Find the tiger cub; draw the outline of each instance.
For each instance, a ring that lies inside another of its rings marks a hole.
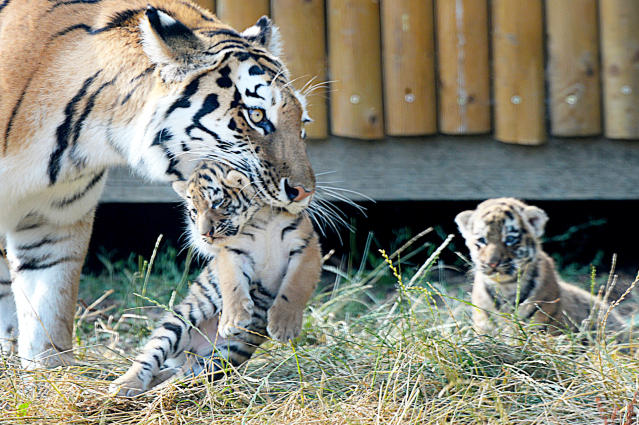
[[[188,181],[174,183],[174,189],[186,201],[190,241],[198,251],[211,259],[197,279],[193,282],[185,299],[166,315],[128,371],[110,385],[111,392],[120,395],[131,396],[141,393],[178,369],[188,374],[197,374],[204,370],[212,371],[214,379],[226,361],[236,366],[246,361],[269,336],[284,343],[300,334],[303,312],[320,276],[322,260],[318,236],[307,216],[291,214],[280,208],[256,205],[252,202],[255,194],[246,176],[223,165],[206,161],[201,163]]]
[[[480,203],[476,209],[461,212],[456,216],[455,221],[469,249],[474,265],[474,282],[472,291],[473,323],[477,332],[481,334],[502,330],[495,321],[496,315],[490,312],[512,312],[516,310],[520,319],[541,325],[554,335],[564,330],[576,330],[591,316],[597,323],[609,306],[584,290],[561,281],[556,272],[553,260],[542,249],[540,240],[548,217],[543,210],[512,198],[497,198]],[[619,330],[624,326],[622,320],[616,312],[611,311],[607,320],[607,330]]]

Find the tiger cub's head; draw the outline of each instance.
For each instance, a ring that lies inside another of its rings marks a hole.
[[[479,204],[475,210],[463,211],[456,216],[455,221],[470,251],[476,270],[491,278],[510,280],[517,277],[520,271],[524,271],[525,267],[534,262],[541,247],[540,237],[543,235],[545,223],[549,219],[544,211],[534,206],[530,206],[514,198],[499,198],[487,200]]]
[[[214,253],[213,245],[223,242],[228,238],[236,235],[242,231],[243,227],[262,206],[254,201],[255,192],[250,185],[249,179],[243,174],[224,165],[210,161],[202,161],[187,181],[177,181],[173,183],[174,190],[184,199],[188,218],[188,225],[191,242],[199,252],[205,255]]]
[[[151,125],[145,130],[148,146],[167,159],[166,171],[160,170],[174,180],[184,179],[192,172],[194,164],[207,158],[224,163],[246,175],[257,189],[257,195],[265,203],[286,209],[295,215],[308,205],[315,188],[315,177],[306,153],[304,124],[311,121],[307,113],[305,97],[291,86],[287,69],[278,57],[280,51],[278,30],[267,17],[263,17],[253,26],[242,32],[237,32],[210,15],[207,19],[190,22],[183,16],[149,7],[140,25],[141,43],[147,56],[154,65],[159,81],[156,91],[162,98],[151,115]]]

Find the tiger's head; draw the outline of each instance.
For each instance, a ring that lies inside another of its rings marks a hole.
[[[529,265],[534,262],[541,247],[540,239],[543,234],[545,224],[548,218],[544,211],[534,206],[530,206],[514,198],[499,198],[487,200],[479,204],[475,210],[463,211],[456,216],[455,221],[470,251],[476,270],[490,278],[502,281],[514,280]]]
[[[250,184],[248,177],[225,165],[209,161],[202,161],[187,181],[177,181],[173,183],[173,188],[184,200],[187,213],[188,232],[192,243],[201,254],[208,255],[214,253],[213,244],[223,243],[227,238],[234,236],[241,232],[244,226],[261,207],[254,199],[255,193]]]
[[[155,159],[166,166],[162,173],[173,180],[182,180],[192,172],[195,164],[204,159],[210,159],[226,164],[247,176],[263,202],[297,214],[308,205],[315,188],[315,177],[306,153],[304,123],[311,121],[306,111],[304,96],[292,87],[286,67],[277,57],[280,53],[278,30],[266,16],[259,19],[256,25],[240,33],[223,24],[212,15],[203,21],[204,26],[193,28],[194,23],[185,24],[173,13],[148,6],[140,25],[140,40],[146,54],[154,65],[158,82],[154,90],[161,100],[147,111],[149,122],[143,133],[149,151],[154,151]]]

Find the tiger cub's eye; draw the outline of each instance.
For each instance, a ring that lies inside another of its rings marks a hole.
[[[486,245],[487,243],[486,239],[483,237],[481,237],[476,240],[476,245],[479,247]]]
[[[259,108],[249,109],[249,118],[250,118],[252,122],[257,124],[261,122],[262,122],[265,117],[265,111]]]
[[[510,235],[506,237],[504,242],[506,246],[513,246],[518,240],[518,238],[514,236]]]

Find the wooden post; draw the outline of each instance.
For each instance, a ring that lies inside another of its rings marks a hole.
[[[329,43],[329,59],[330,79],[332,80],[331,107],[332,131],[334,135],[367,139],[382,138],[384,134],[383,125],[381,58],[379,5],[375,0],[329,0],[328,5]]]
[[[203,7],[214,13],[215,13],[215,0],[195,0],[195,4],[196,3],[202,7]]]
[[[549,65],[548,70],[550,98],[551,133],[556,136],[585,136],[601,134],[599,70],[598,27],[597,0],[552,0],[546,2]]]
[[[326,63],[325,10],[325,0],[272,0],[271,4],[273,20],[280,30],[284,51],[283,58],[288,67],[297,89],[310,89],[316,84],[321,84],[327,80]],[[312,90],[307,96],[309,114],[314,122],[306,125],[306,131],[309,138],[326,138],[328,134],[327,113],[327,103],[328,89],[320,85],[318,89]]]
[[[217,14],[220,19],[240,32],[255,24],[260,17],[265,15],[269,15],[269,0],[217,0]]]
[[[437,132],[435,82],[433,8],[432,0],[381,0],[382,18],[385,120],[387,135],[410,135],[431,134]]]
[[[618,139],[639,139],[639,0],[604,0],[600,2],[603,73],[605,132],[606,137]]]
[[[441,132],[449,134],[475,134],[491,132],[490,104],[490,77],[489,52],[488,5],[486,0],[440,0],[436,2],[439,75],[439,123]]]
[[[542,39],[543,27],[542,15],[543,9],[542,0],[492,0],[493,28],[494,95],[495,105],[495,138],[503,142],[533,145],[543,143],[546,137],[544,125],[544,72]]]

